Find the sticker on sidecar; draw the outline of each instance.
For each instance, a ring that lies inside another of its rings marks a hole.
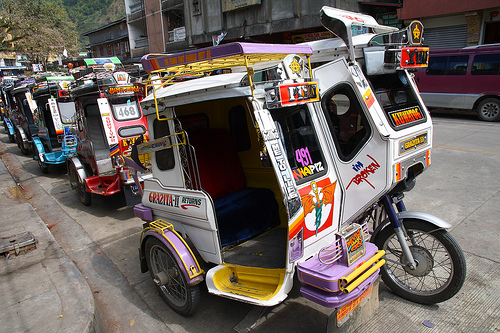
[[[337,309],[337,326],[339,327],[345,323],[349,318],[350,317],[345,317],[351,312],[362,303],[362,301],[366,299],[371,294],[373,287],[373,285],[369,285],[371,286],[365,291],[357,298],[351,301],[345,305],[341,308]]]
[[[398,127],[405,125],[424,119],[423,113],[418,106],[416,107],[410,108],[402,110],[395,111],[389,113],[389,117],[393,126]]]
[[[347,256],[348,266],[355,262],[358,258],[362,257],[366,252],[364,238],[364,233],[360,225],[355,223],[350,226],[337,234],[344,239],[345,244],[347,248]]]
[[[179,195],[166,193],[154,192],[149,192],[148,199],[149,203],[156,205],[160,205],[166,208],[170,207],[176,210],[182,214],[182,211],[193,209],[200,212],[200,214],[198,214],[190,211],[189,215],[195,217],[205,217],[204,210],[205,212],[205,201],[201,198],[190,197]]]
[[[427,144],[428,142],[428,137],[427,132],[417,135],[405,140],[401,140],[399,143],[399,155],[401,155],[418,148],[419,147]]]

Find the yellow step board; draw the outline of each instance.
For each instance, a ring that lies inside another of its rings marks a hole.
[[[285,274],[285,269],[269,269],[232,265],[224,264],[225,267],[219,270],[214,274],[213,281],[216,288],[222,292],[230,293],[250,297],[264,301],[268,300],[275,296],[280,290],[284,280]]]

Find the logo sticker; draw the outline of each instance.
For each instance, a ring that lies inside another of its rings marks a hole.
[[[424,118],[422,113],[419,107],[415,107],[413,108],[408,108],[408,109],[391,112],[389,113],[389,117],[391,121],[393,126],[397,127],[405,125],[414,122],[418,121]]]

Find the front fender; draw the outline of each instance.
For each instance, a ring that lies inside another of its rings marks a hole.
[[[416,219],[425,221],[441,229],[448,229],[452,227],[452,225],[445,221],[440,218],[433,215],[425,212],[411,211],[405,211],[397,213],[398,220],[411,219]],[[381,231],[387,227],[391,227],[389,219],[387,219],[377,227],[372,234],[371,239],[375,240],[377,236]]]
[[[189,247],[178,233],[173,228],[171,225],[167,225],[161,222],[155,221],[149,224],[149,227],[145,228],[141,236],[140,258],[141,264],[141,270],[144,274],[148,269],[146,264],[145,266],[146,257],[145,248],[146,240],[150,237],[154,237],[161,241],[172,253],[178,265],[182,271],[189,285],[195,285],[203,281],[203,275],[204,271],[200,268],[198,262]]]
[[[9,135],[14,135],[15,133],[15,131],[14,126],[9,118],[4,118],[4,121],[7,126],[9,133]]]

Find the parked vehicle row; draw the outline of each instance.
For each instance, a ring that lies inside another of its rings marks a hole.
[[[125,71],[93,67],[78,74],[70,95],[76,111],[71,131],[76,138],[76,148],[66,158],[71,185],[84,205],[90,205],[91,194],[110,195],[123,189],[130,200],[141,199],[134,207],[135,214],[145,222],[140,238],[140,265],[142,273],[149,272],[161,295],[172,309],[182,315],[190,315],[196,310],[201,295],[199,287],[204,280],[210,293],[231,299],[261,306],[274,306],[287,298],[297,273],[302,296],[324,306],[337,309],[337,326],[343,325],[354,308],[369,296],[379,273],[389,288],[402,297],[423,304],[443,302],[455,295],[463,285],[466,272],[465,259],[459,245],[446,230],[451,224],[427,213],[407,211],[403,202],[404,194],[415,186],[416,178],[430,166],[433,129],[430,115],[417,89],[413,72],[428,65],[429,48],[423,45],[423,25],[416,20],[403,30],[379,25],[373,17],[323,6],[320,15],[322,25],[340,38],[294,45],[231,43],[173,54],[150,54],[142,57],[142,66],[150,76],[140,85]],[[373,33],[353,36],[352,27],[357,25],[372,29]]]

